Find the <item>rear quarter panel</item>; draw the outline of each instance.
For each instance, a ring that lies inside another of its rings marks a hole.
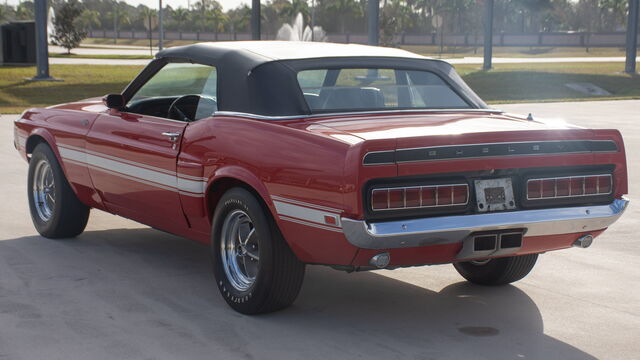
[[[330,263],[349,264],[358,250],[346,241],[339,228],[339,219],[345,212],[344,193],[354,188],[355,184],[347,181],[345,177],[345,164],[352,144],[339,141],[327,135],[308,131],[307,127],[312,125],[305,122],[264,121],[234,117],[217,117],[190,124],[185,131],[180,159],[189,159],[190,164],[198,159],[202,162],[204,177],[208,178],[210,188],[218,181],[231,177],[250,185],[261,197],[292,249],[302,261],[310,263]],[[207,203],[205,198],[206,215],[200,218],[193,216],[189,220],[202,231],[207,231],[215,204]],[[323,219],[316,216],[326,214],[338,219],[336,224],[322,224]],[[209,194],[213,200],[218,194]]]

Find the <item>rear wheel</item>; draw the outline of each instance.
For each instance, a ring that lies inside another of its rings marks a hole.
[[[90,208],[79,201],[66,179],[62,170],[51,148],[44,142],[35,147],[29,163],[28,182],[28,199],[32,220],[36,229],[42,236],[50,238],[58,238],[75,237],[84,231],[88,220]]]
[[[538,254],[530,254],[528,255],[498,258],[482,261],[459,262],[453,264],[456,270],[467,280],[473,283],[484,285],[503,285],[517,281],[525,277],[533,268],[538,258]]]
[[[305,264],[299,261],[287,245],[274,222],[256,197],[247,190],[240,188],[234,188],[225,193],[219,202],[214,214],[212,229],[212,251],[213,268],[218,287],[226,302],[235,310],[244,314],[256,314],[276,311],[291,305],[299,293],[304,278]]]

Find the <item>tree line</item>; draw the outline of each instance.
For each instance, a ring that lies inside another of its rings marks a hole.
[[[564,31],[577,31],[598,32],[621,31],[625,30],[628,0],[495,0],[494,15],[494,32],[522,33]],[[480,0],[381,0],[380,21],[383,34],[425,34],[441,31],[452,34],[478,34],[482,32],[484,2]],[[309,24],[313,15],[315,23],[330,33],[366,33],[366,0],[316,0],[314,10],[311,6],[311,0],[268,0],[261,5],[263,32],[274,35],[283,23],[289,23],[300,12]],[[250,31],[251,8],[243,5],[225,11],[217,0],[199,0],[191,2],[189,8],[165,6],[165,31],[246,33]],[[82,11],[75,21],[83,30],[145,30],[145,22],[157,16],[157,10],[144,5],[132,6],[123,1],[107,0],[82,0],[77,4]],[[25,1],[16,6],[0,5],[0,22],[33,19],[33,1]],[[53,0],[49,3],[56,11],[66,2],[79,0]]]

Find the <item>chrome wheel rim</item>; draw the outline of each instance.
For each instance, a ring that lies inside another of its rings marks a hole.
[[[52,169],[48,161],[42,160],[37,163],[34,173],[32,188],[34,204],[38,217],[45,222],[49,221],[53,215],[53,211],[55,206],[55,183]]]
[[[221,258],[224,271],[229,282],[237,291],[245,291],[253,285],[256,279],[259,269],[259,247],[257,235],[253,223],[248,215],[243,210],[234,210],[227,215],[223,223],[221,234]]]

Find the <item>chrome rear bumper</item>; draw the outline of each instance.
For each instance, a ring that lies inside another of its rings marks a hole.
[[[342,218],[342,229],[348,241],[356,247],[368,249],[382,249],[405,248],[462,242],[473,232],[509,229],[525,229],[525,237],[585,232],[598,230],[606,228],[615,222],[622,214],[627,206],[629,201],[625,199],[615,199],[611,204],[605,205],[529,210],[424,218],[395,221],[366,223],[366,221]]]

